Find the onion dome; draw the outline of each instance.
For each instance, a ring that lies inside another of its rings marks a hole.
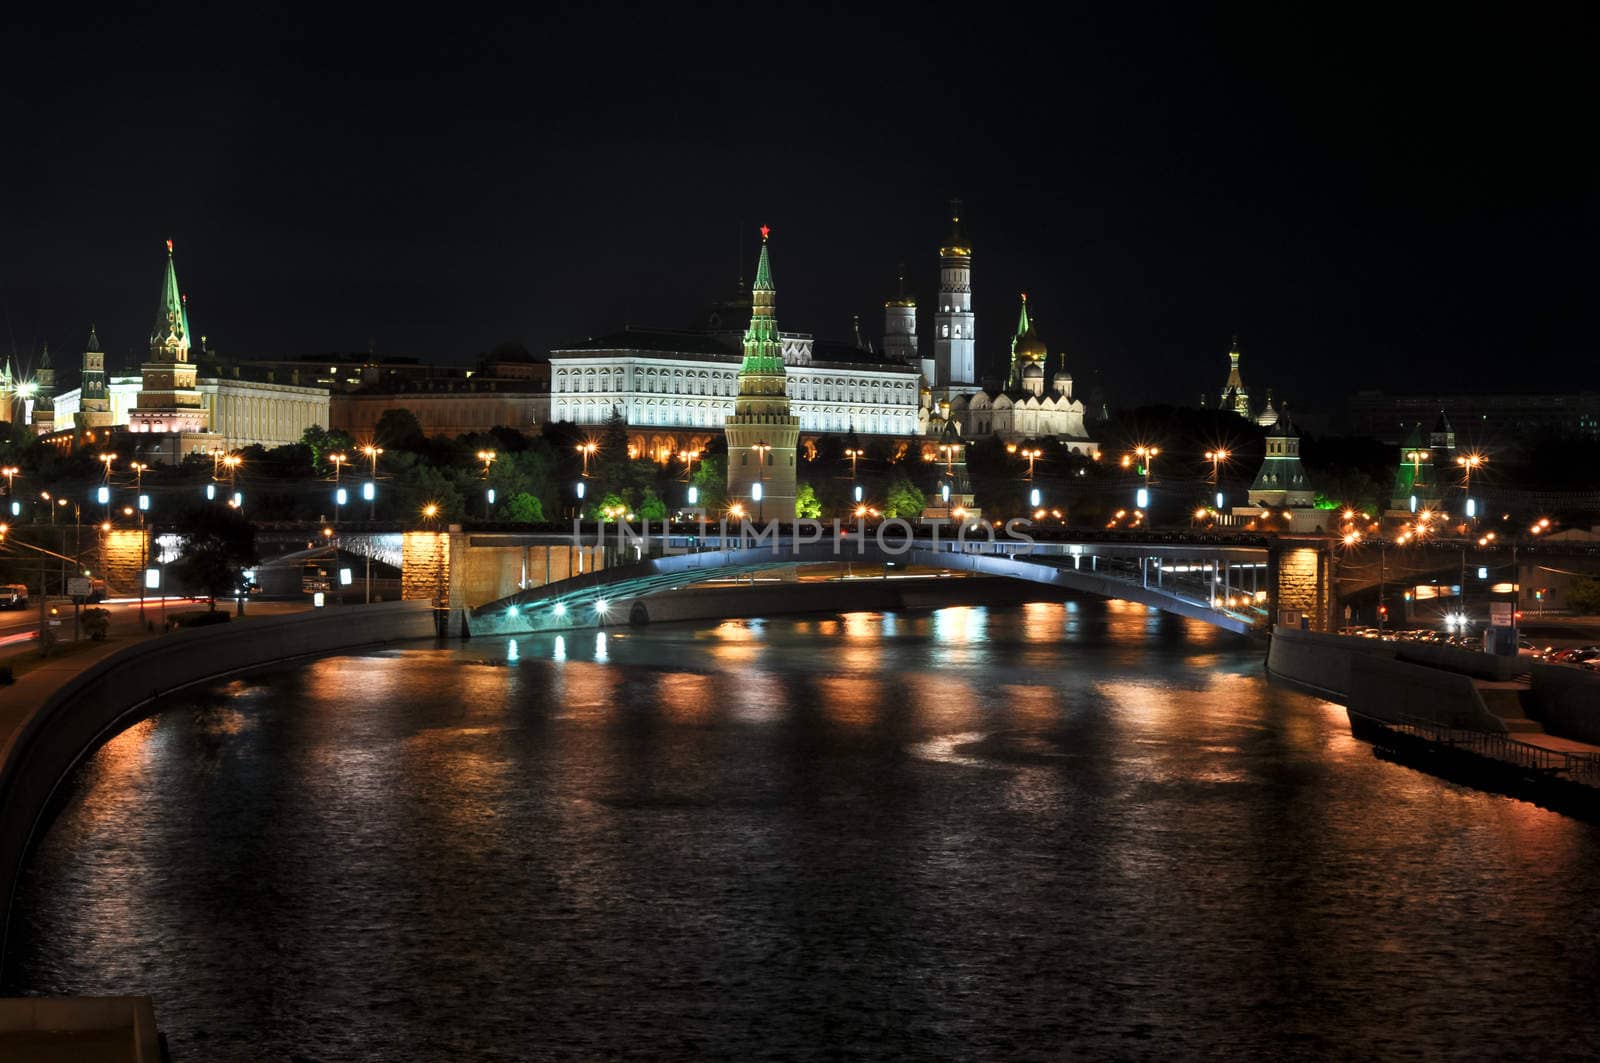
[[[1018,359],[1038,363],[1042,363],[1046,358],[1048,353],[1046,344],[1040,339],[1032,323],[1030,323],[1026,332],[1018,339],[1016,347],[1016,355]]]
[[[1041,366],[1036,362],[1031,362],[1026,365],[1022,371],[1022,375],[1025,380],[1043,380],[1044,372]]]
[[[961,217],[961,201],[957,199],[951,201],[952,226],[950,234],[939,249],[941,256],[947,257],[960,256],[970,256],[972,252],[970,240],[965,231]]]
[[[917,305],[915,297],[909,293],[906,286],[904,264],[902,263],[899,268],[897,295],[885,302],[885,308],[901,307],[906,308],[915,308]]]

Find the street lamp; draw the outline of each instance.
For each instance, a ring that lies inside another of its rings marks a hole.
[[[103,453],[97,454],[97,459],[103,463],[105,467],[104,474],[104,479],[109,480],[112,465],[117,457],[114,453]]]
[[[1475,452],[1470,454],[1458,456],[1456,461],[1463,471],[1463,488],[1466,501],[1466,514],[1469,519],[1475,518],[1475,506],[1470,496],[1470,479],[1473,471],[1479,468],[1487,462],[1487,457],[1480,453]]]
[[[947,477],[952,476],[953,472],[952,467],[954,454],[956,450],[955,445],[949,444],[939,444],[938,449],[945,459]],[[1031,458],[1030,460],[1030,471],[1031,469]]]
[[[771,449],[770,443],[762,442],[752,443],[752,449],[757,452],[758,460],[758,483],[754,492],[754,499],[758,504],[758,521],[764,521],[764,471],[768,454]]]
[[[857,464],[860,457],[864,456],[864,450],[854,447],[848,447],[843,451],[844,455],[850,459],[852,464],[851,479],[855,480],[857,476]]]
[[[375,519],[375,507],[377,468],[378,457],[384,453],[383,448],[370,444],[362,446],[362,451],[371,461],[371,480],[363,488],[363,494],[369,502],[369,520]]]
[[[690,482],[692,479],[692,468],[694,461],[701,457],[701,451],[697,450],[686,450],[678,452],[678,458],[686,463],[685,482]]]
[[[582,457],[583,465],[581,474],[584,478],[588,476],[587,465],[591,456],[595,454],[598,448],[598,444],[591,440],[578,444],[576,448]]]
[[[333,465],[335,469],[335,519],[334,524],[338,525],[345,498],[345,491],[339,486],[343,465],[349,460],[348,455],[341,451],[328,455],[328,459]]]
[[[0,475],[5,475],[7,482],[7,496],[14,494],[14,478],[20,473],[20,469],[15,466],[8,466],[0,469]]]
[[[1031,481],[1034,476],[1034,463],[1036,459],[1042,456],[1042,450],[1035,448],[1019,448],[1015,443],[1007,444],[1006,450],[1010,453],[1025,458],[1028,462],[1028,471],[1025,479]]]
[[[1221,504],[1221,498],[1219,474],[1219,468],[1220,464],[1228,461],[1231,455],[1225,448],[1205,452],[1205,459],[1211,463],[1212,468],[1210,484],[1218,500],[1217,505],[1220,510]]]

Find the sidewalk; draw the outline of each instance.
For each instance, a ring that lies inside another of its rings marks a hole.
[[[15,732],[53,693],[74,676],[114,653],[139,642],[162,637],[158,611],[146,607],[147,623],[141,625],[136,607],[113,611],[111,627],[106,640],[75,652],[47,658],[22,675],[10,686],[0,687],[0,763],[4,762]],[[233,616],[232,602],[218,602],[220,612],[226,604],[232,623],[248,623],[252,617],[281,615],[311,610],[310,603],[294,602],[250,602],[243,619]],[[167,613],[204,611],[205,603],[185,602],[179,607],[169,601]],[[23,653],[33,653],[31,644]],[[74,645],[69,638],[62,646]],[[70,635],[70,622],[64,626]],[[147,630],[153,623],[155,632]]]

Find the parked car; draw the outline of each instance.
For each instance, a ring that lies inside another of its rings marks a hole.
[[[24,608],[28,605],[29,593],[25,584],[2,584],[0,588],[0,609],[17,609]]]

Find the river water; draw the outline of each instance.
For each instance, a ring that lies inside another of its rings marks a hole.
[[[1600,1021],[1600,829],[1509,798],[1480,794],[1375,758],[1335,706],[1267,683],[1259,649],[1209,627],[1123,603],[1091,601],[575,633],[340,657],[233,682],[176,701],[104,746],[80,771],[26,875],[5,981],[11,993],[151,994],[176,1060],[903,1059],[1574,1056],[1595,1052]]]

